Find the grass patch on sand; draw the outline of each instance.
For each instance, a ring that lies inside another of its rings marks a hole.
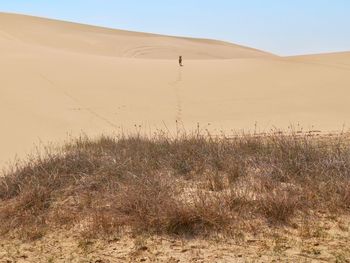
[[[181,236],[235,235],[241,231],[256,231],[257,222],[268,227],[292,226],[297,219],[309,217],[315,219],[329,215],[335,217],[350,214],[350,150],[348,138],[344,135],[327,138],[314,136],[291,134],[268,134],[263,136],[245,135],[228,138],[224,136],[217,137],[197,135],[184,135],[173,138],[161,133],[152,137],[134,136],[104,137],[94,140],[84,137],[79,138],[55,150],[15,165],[0,177],[0,235],[9,235],[31,240],[39,238],[56,229],[75,229],[85,236],[93,237],[113,235],[122,231],[130,231],[136,234],[176,235]]]

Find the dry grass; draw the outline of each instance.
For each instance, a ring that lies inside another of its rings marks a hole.
[[[348,214],[350,210],[350,154],[349,141],[345,135],[327,138],[304,135],[271,134],[263,136],[244,135],[231,138],[194,135],[180,136],[176,138],[160,135],[149,138],[139,136],[115,138],[105,137],[95,140],[80,138],[56,151],[32,158],[28,162],[14,166],[0,178],[0,234],[14,235],[26,239],[37,239],[54,229],[75,228],[87,236],[111,235],[126,230],[141,234],[170,234],[190,236],[221,234],[231,235],[243,229],[250,231],[257,219],[273,227],[290,225],[295,217],[315,217],[326,214],[334,216]]]

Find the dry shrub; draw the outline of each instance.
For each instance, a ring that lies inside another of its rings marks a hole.
[[[120,218],[124,219],[121,224],[128,224],[133,225],[136,230],[141,231],[153,231],[160,232],[162,227],[163,227],[164,215],[167,211],[172,209],[176,205],[176,201],[174,197],[174,193],[171,186],[171,181],[164,180],[161,176],[150,175],[150,176],[138,178],[131,178],[124,182],[116,199],[120,201],[114,207],[116,213],[120,213]]]
[[[15,234],[28,239],[39,238],[52,228],[74,227],[82,225],[86,235],[110,235],[127,229],[137,233],[188,235],[208,235],[216,233],[228,233],[241,225],[240,221],[263,219],[274,225],[289,224],[296,215],[320,211],[331,214],[340,215],[350,213],[350,150],[348,138],[344,136],[326,138],[292,134],[270,134],[263,136],[244,135],[231,138],[225,137],[216,138],[209,136],[187,135],[170,138],[161,133],[150,138],[135,136],[114,138],[104,137],[94,141],[83,136],[59,149],[14,166],[0,178],[0,233]]]
[[[290,193],[283,190],[277,190],[265,195],[266,196],[259,201],[259,207],[263,215],[267,218],[269,222],[274,223],[280,223],[284,224],[289,222],[289,221],[295,214],[300,205],[298,196]]]
[[[104,215],[108,214],[108,227],[104,227],[104,224],[94,221],[93,228],[100,227],[104,229],[103,232],[106,233],[105,229],[110,230],[117,227],[130,227],[135,233],[162,234],[189,235],[196,235],[206,233],[223,226],[223,223],[227,215],[219,213],[219,202],[204,200],[208,198],[203,195],[195,194],[195,199],[189,203],[179,197],[181,193],[177,188],[173,179],[163,175],[151,175],[146,177],[130,178],[124,181],[116,194],[111,198],[109,208]],[[97,216],[104,221],[102,213]]]

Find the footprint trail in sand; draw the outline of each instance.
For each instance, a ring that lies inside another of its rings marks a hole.
[[[182,124],[183,120],[182,114],[183,110],[181,95],[181,91],[182,75],[182,67],[179,67],[178,69],[178,73],[177,77],[175,81],[169,83],[172,87],[175,95],[176,97],[176,110],[175,121]]]

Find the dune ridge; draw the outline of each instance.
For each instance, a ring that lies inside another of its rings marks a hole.
[[[132,32],[123,30],[110,29],[74,23],[41,18],[29,16],[0,13],[0,37],[31,45],[56,49],[85,54],[89,54],[118,57],[157,59],[168,59],[175,58],[181,53],[189,59],[220,59],[274,56],[266,52],[233,44],[215,40],[190,38],[158,35],[156,34]]]

